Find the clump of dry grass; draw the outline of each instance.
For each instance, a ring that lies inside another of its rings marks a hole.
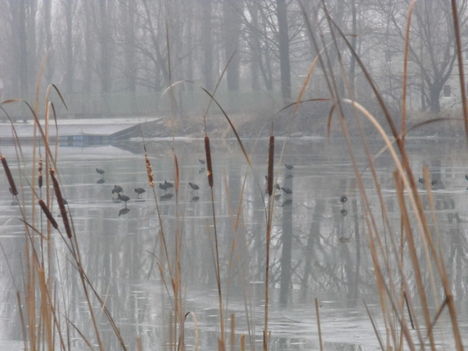
[[[26,211],[26,200],[22,194],[23,186],[19,191],[16,185],[15,178],[4,156],[0,157],[5,174],[12,194],[17,200],[21,220],[24,225],[25,237],[23,290],[18,289],[16,293],[20,311],[20,319],[24,337],[25,349],[32,351],[41,350],[71,350],[70,334],[74,329],[89,348],[95,342],[102,351],[106,349],[101,336],[101,332],[96,319],[94,303],[97,302],[110,325],[123,351],[127,348],[122,336],[105,303],[87,276],[82,261],[78,241],[75,235],[72,216],[68,212],[56,168],[58,142],[55,146],[55,153],[50,145],[49,132],[49,113],[54,113],[53,103],[49,99],[50,92],[55,89],[61,98],[61,94],[54,85],[47,89],[44,125],[39,118],[38,103],[33,107],[23,100],[6,100],[2,104],[22,103],[27,106],[33,116],[35,132],[41,136],[33,143],[33,166],[31,175],[25,175],[21,166],[17,175],[21,184],[26,183],[32,195],[32,211]],[[66,288],[54,273],[62,268],[55,259],[57,254],[55,241],[58,239],[53,235],[52,227],[64,242],[74,272],[78,276],[88,309],[95,335],[95,341],[90,340],[69,317],[68,312],[70,308],[63,297],[67,295]],[[55,194],[65,232],[64,237],[61,227],[54,217],[51,209],[53,205],[51,194]],[[17,165],[23,164],[23,157],[19,138],[14,131],[16,148],[20,150],[17,154]],[[36,216],[36,209],[37,204],[49,225],[43,226]],[[35,163],[38,147],[43,148],[46,152],[45,165],[41,158]],[[42,189],[45,185],[45,198],[42,198]],[[36,184],[41,191],[39,195],[36,191]]]

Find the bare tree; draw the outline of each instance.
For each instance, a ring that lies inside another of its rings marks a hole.
[[[286,103],[290,101],[291,95],[291,74],[290,70],[289,47],[289,33],[288,26],[287,5],[285,0],[277,0],[277,5],[276,10],[278,25],[278,37],[279,49],[280,61],[281,83],[281,89],[283,98]]]
[[[224,0],[223,3],[224,31],[224,46],[226,61],[233,55],[231,62],[227,68],[226,77],[228,90],[239,90],[240,70],[240,58],[241,54],[239,45],[241,29],[241,13],[243,10],[243,2],[239,1],[233,2],[229,0]]]

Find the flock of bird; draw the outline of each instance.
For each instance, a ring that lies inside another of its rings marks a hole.
[[[124,193],[124,189],[119,185],[114,185],[112,192],[112,199],[115,201],[124,202],[125,206],[119,212],[119,216],[127,214],[130,210],[127,205],[130,200],[130,197]],[[281,186],[277,182],[274,187],[279,193],[275,194],[275,200],[279,200],[281,196],[282,191],[286,197],[281,206],[284,207],[292,204],[292,199],[287,196],[292,194],[292,191],[289,187]],[[164,182],[158,184],[158,188],[164,192],[159,198],[162,201],[170,200],[175,195],[168,190],[174,188],[174,184],[164,179]],[[345,205],[348,200],[345,194],[339,198],[342,205],[340,213],[343,217],[347,216],[348,212]],[[104,175],[106,171],[100,168],[96,168],[96,172],[102,177],[96,181],[99,185],[105,183]],[[133,189],[136,194],[136,199],[140,200],[142,195],[146,190],[143,188],[139,187]],[[196,183],[188,182],[188,185],[193,192],[199,191],[200,187]],[[430,183],[432,187],[442,187],[442,184],[436,179],[432,179]],[[205,160],[199,159],[200,166],[199,173],[203,173],[205,170]],[[192,201],[199,201],[199,197],[196,193],[192,195]],[[291,170],[295,167],[291,164],[285,164],[286,170]],[[424,184],[424,180],[421,176],[418,180],[419,184]],[[285,178],[291,178],[292,174],[288,173]],[[466,174],[465,178],[468,182],[468,174]]]
[[[111,192],[112,196],[112,200],[118,202],[123,202],[125,205],[125,207],[119,210],[118,216],[126,215],[130,210],[127,205],[130,200],[130,196],[124,194],[124,190],[122,186],[118,185],[114,185]],[[163,182],[158,184],[158,188],[164,192],[160,197],[159,196],[160,201],[166,201],[171,199],[175,195],[168,191],[174,187],[173,183],[166,180]],[[146,191],[144,188],[138,187],[133,189],[136,194],[136,200],[142,200],[142,196]],[[96,172],[102,177],[96,181],[99,184],[104,184],[105,180],[104,176],[106,171],[100,168],[96,168]],[[189,182],[188,184],[192,191],[197,191],[201,187],[193,182]],[[192,194],[192,201],[199,201],[199,196],[195,194]]]

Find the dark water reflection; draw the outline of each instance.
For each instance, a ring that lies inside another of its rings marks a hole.
[[[271,278],[272,283],[271,350],[313,350],[319,348],[314,306],[315,296],[321,300],[322,329],[327,350],[378,350],[378,344],[362,303],[364,298],[379,322],[373,270],[368,252],[360,201],[356,193],[354,172],[343,142],[311,139],[287,143],[283,153],[279,142],[276,172],[278,185],[273,224]],[[146,184],[145,166],[140,144],[134,143],[122,147],[62,148],[59,164],[61,178],[79,239],[85,267],[97,290],[102,294],[130,349],[135,349],[136,337],[141,337],[144,349],[167,346],[171,305],[158,271],[161,248],[157,239],[159,226],[152,193]],[[240,334],[246,335],[247,345],[254,341],[260,347],[262,329],[265,219],[264,178],[266,171],[266,142],[246,142],[255,167],[251,172],[234,141],[214,141],[215,206],[220,242],[221,268],[227,308],[226,316],[236,315],[236,343],[238,348]],[[189,348],[199,342],[202,350],[215,350],[218,331],[217,295],[212,252],[212,223],[210,195],[203,166],[197,160],[205,158],[202,140],[175,142],[174,148],[180,168],[180,190],[176,197],[174,188],[156,191],[171,251],[175,232],[180,230],[183,240],[182,261],[185,311],[191,312],[186,321],[186,342]],[[465,305],[468,282],[466,255],[467,247],[467,191],[468,155],[463,144],[445,140],[434,141],[410,140],[409,147],[414,169],[422,174],[422,166],[427,165],[439,185],[435,189],[437,238],[444,253],[456,298],[460,303],[460,320],[467,335],[468,323]],[[11,279],[5,257],[1,257],[0,340],[21,340],[22,336],[17,324],[18,310],[14,292],[22,286],[22,265],[20,257],[24,242],[17,208],[13,206],[4,177],[0,177],[0,239],[14,277]],[[77,277],[73,275],[63,244],[57,238],[57,279],[67,288],[62,292],[69,308],[69,317],[90,336],[89,319]],[[157,181],[174,182],[175,174],[171,141],[159,141],[148,146]],[[400,227],[390,158],[385,154],[376,160],[377,171],[395,232]],[[104,332],[104,341],[109,350],[120,349],[103,315],[98,315]],[[356,147],[357,159],[368,187],[373,186],[362,152]],[[112,197],[112,189],[117,183],[130,198],[126,206]],[[134,190],[138,186],[146,189],[139,200]],[[371,203],[377,204],[376,192],[369,191]],[[13,158],[14,149],[4,148],[3,153]],[[80,348],[85,344],[77,337],[72,341]],[[382,145],[376,142],[371,148],[376,153]],[[189,182],[200,185],[200,190],[191,189]],[[96,167],[105,170],[104,176],[96,173]],[[289,171],[283,163],[294,165]],[[348,201],[339,201],[344,194]]]

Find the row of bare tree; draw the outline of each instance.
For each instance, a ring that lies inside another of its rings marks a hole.
[[[336,63],[341,56],[353,87],[358,91],[364,80],[353,58],[339,36],[334,35],[325,16],[324,5],[336,24],[340,26],[361,58],[369,67],[387,99],[398,106],[401,95],[401,78],[402,56],[409,1],[382,0],[26,0],[0,0],[0,43],[2,50],[0,56],[0,77],[5,83],[5,95],[31,97],[34,92],[34,85],[39,75],[43,82],[55,82],[68,94],[127,92],[132,95],[144,91],[160,91],[176,81],[186,80],[213,90],[219,76],[229,60],[222,88],[231,91],[280,91],[286,103],[301,85],[310,63],[318,51],[324,49],[330,52],[330,59]],[[436,112],[440,110],[440,95],[454,73],[455,55],[450,1],[424,0],[416,3],[411,30],[410,53],[410,88],[421,108]],[[466,0],[459,0],[458,5],[463,30],[466,20]],[[319,74],[313,90],[321,87]],[[306,16],[311,26],[306,26]]]

